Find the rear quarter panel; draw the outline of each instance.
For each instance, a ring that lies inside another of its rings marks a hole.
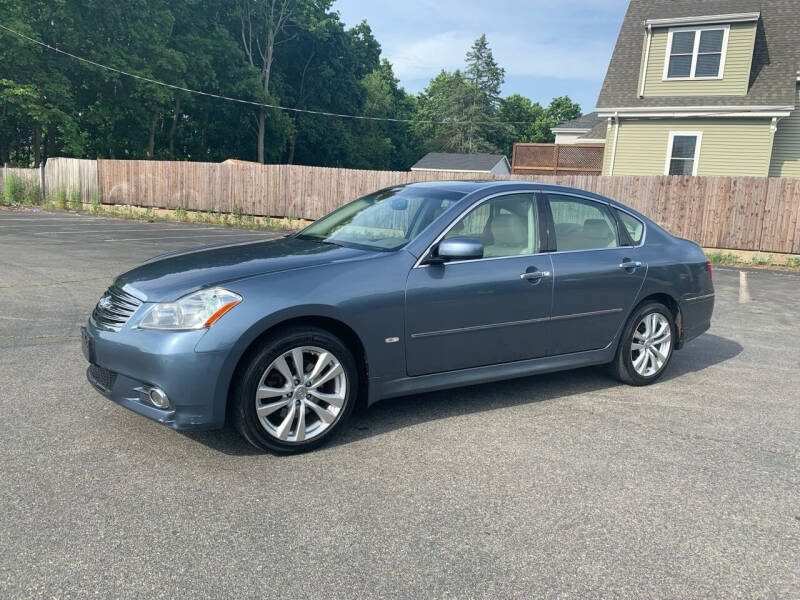
[[[706,257],[700,246],[690,241],[677,238],[658,228],[653,227],[648,230],[648,240],[641,250],[641,256],[648,266],[647,278],[640,294],[641,299],[657,294],[667,294],[678,303],[681,315],[681,343],[685,343],[698,336],[710,327],[714,304],[714,290],[712,278],[708,271]]]

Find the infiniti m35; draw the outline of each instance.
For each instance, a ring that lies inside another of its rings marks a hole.
[[[674,352],[709,328],[715,301],[711,269],[700,246],[675,237],[637,212],[610,199],[576,189],[524,182],[435,182],[392,187],[353,201],[300,231],[280,239],[190,249],[158,256],[117,278],[98,303],[81,335],[90,384],[111,400],[174,429],[212,429],[230,422],[257,448],[282,453],[305,451],[324,443],[342,429],[357,403],[371,404],[382,399],[592,365],[607,365],[611,374],[628,385],[652,385],[666,372]]]

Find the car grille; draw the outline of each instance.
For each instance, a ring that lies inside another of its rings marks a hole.
[[[127,322],[131,316],[143,302],[134,296],[123,291],[116,286],[111,286],[97,304],[92,314],[92,319],[97,326],[103,329],[114,331],[120,331]]]
[[[93,364],[88,367],[88,379],[93,386],[104,392],[109,393],[112,391],[117,375],[116,373],[102,367]]]

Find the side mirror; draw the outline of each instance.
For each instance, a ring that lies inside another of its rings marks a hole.
[[[482,243],[472,238],[464,237],[445,239],[438,246],[437,255],[432,262],[440,262],[480,259],[484,257],[484,247]]]

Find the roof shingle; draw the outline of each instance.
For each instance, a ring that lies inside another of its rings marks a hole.
[[[489,172],[500,162],[508,159],[502,154],[469,154],[447,153],[429,153],[410,168],[418,169],[464,171]]]
[[[800,62],[800,13],[797,9],[798,0],[631,0],[598,101],[599,109],[692,106],[794,106],[798,66]],[[745,13],[760,12],[749,91],[743,96],[638,97],[638,87],[645,33],[644,20]]]

